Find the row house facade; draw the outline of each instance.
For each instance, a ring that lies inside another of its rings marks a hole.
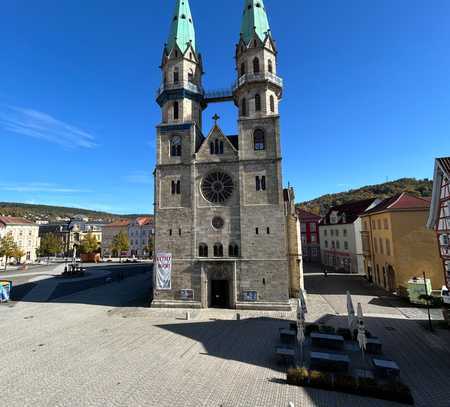
[[[310,212],[301,209],[297,209],[297,215],[300,221],[301,234],[302,250],[303,261],[307,263],[321,263],[319,225],[321,220],[320,216]]]
[[[361,237],[361,221],[360,216],[381,201],[374,199],[364,200],[351,202],[330,208],[326,215],[319,224],[320,245],[323,267],[327,269],[342,272],[364,274],[364,261]]]
[[[400,295],[407,296],[408,281],[415,277],[420,279],[425,271],[426,278],[431,280],[433,289],[441,289],[444,279],[439,253],[433,231],[426,228],[426,224],[430,206],[430,201],[425,198],[416,197],[406,193],[402,193],[386,199],[373,208],[361,215],[362,227],[362,236],[364,259],[364,267],[368,280],[388,291],[395,291]]]
[[[433,185],[433,192],[429,216],[427,224],[428,228],[435,231],[436,235],[436,241],[442,262],[442,270],[444,274],[446,287],[450,288],[450,157],[436,158]]]
[[[31,263],[36,261],[37,255],[37,250],[40,244],[39,233],[39,226],[23,218],[0,216],[0,239],[9,234],[13,237],[15,243],[24,254],[20,261],[21,262]],[[0,264],[4,265],[6,259],[0,257]]]
[[[152,217],[140,217],[128,224],[128,235],[130,247],[129,252],[130,256],[135,257],[153,257],[153,251],[152,247],[149,247],[149,242],[152,242],[154,234],[154,225]]]
[[[103,257],[119,257],[119,253],[113,251],[112,246],[114,238],[121,232],[128,236],[128,229],[130,222],[126,220],[120,220],[103,226],[102,231],[102,236],[101,251]]]

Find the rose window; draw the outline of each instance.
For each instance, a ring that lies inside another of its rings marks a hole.
[[[202,191],[205,198],[209,201],[213,203],[222,203],[229,199],[232,195],[234,186],[232,178],[227,174],[220,172],[215,172],[207,175],[204,179],[202,183]]]

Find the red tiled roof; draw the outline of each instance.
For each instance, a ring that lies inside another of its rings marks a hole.
[[[151,217],[140,217],[136,219],[136,221],[140,226],[149,225],[153,223],[153,218]]]
[[[406,193],[401,193],[393,196],[384,200],[378,205],[367,212],[369,214],[384,211],[394,210],[421,209],[428,209],[430,206],[430,200],[426,198],[417,197]]]
[[[321,220],[321,216],[315,214],[304,210],[302,209],[297,209],[296,212],[301,222],[302,221],[317,221],[317,222]]]
[[[0,223],[2,223],[6,225],[32,225],[35,224],[23,218],[15,217],[0,216]]]
[[[337,224],[350,224],[356,221],[360,215],[362,215],[374,202],[377,198],[365,199],[367,200],[354,201],[350,202],[330,208],[326,216],[322,220],[321,224],[331,224],[330,220],[330,216],[332,212],[337,212],[339,217]],[[345,223],[343,220],[342,215],[345,214]]]
[[[124,227],[129,225],[130,223],[131,222],[127,220],[124,220],[120,221],[116,221],[110,224],[107,224],[102,227],[106,228],[111,227],[111,228],[116,227]]]

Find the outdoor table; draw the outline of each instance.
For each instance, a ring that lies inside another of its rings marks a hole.
[[[280,357],[285,364],[294,366],[295,364],[296,352],[293,348],[284,346],[278,346],[280,347],[276,347],[275,352],[278,357]]]
[[[329,334],[325,334],[314,332],[311,335],[312,345],[323,348],[336,349],[342,349],[344,345],[344,338],[339,335]]]
[[[280,329],[280,337],[281,343],[291,345],[295,345],[296,343],[296,338],[297,334],[295,331],[288,329]]]
[[[350,359],[347,355],[331,353],[319,352],[311,352],[310,357],[310,365],[311,369],[322,371],[343,372],[347,372],[349,368],[350,363]]]
[[[385,378],[398,378],[400,375],[400,369],[398,365],[393,361],[373,358],[372,362],[375,368],[375,373],[378,377]]]
[[[382,353],[382,343],[380,339],[376,338],[367,338],[366,351],[368,353],[372,354],[381,355]]]

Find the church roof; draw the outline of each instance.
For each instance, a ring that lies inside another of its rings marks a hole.
[[[241,28],[241,32],[243,40],[247,43],[251,41],[255,32],[257,34],[261,41],[265,41],[266,35],[270,30],[270,27],[263,0],[245,0],[244,12],[242,22]]]
[[[184,54],[190,43],[195,51],[196,49],[196,45],[195,30],[191,12],[189,2],[189,0],[176,0],[176,5],[172,20],[167,46],[167,52],[170,52],[177,45]]]

